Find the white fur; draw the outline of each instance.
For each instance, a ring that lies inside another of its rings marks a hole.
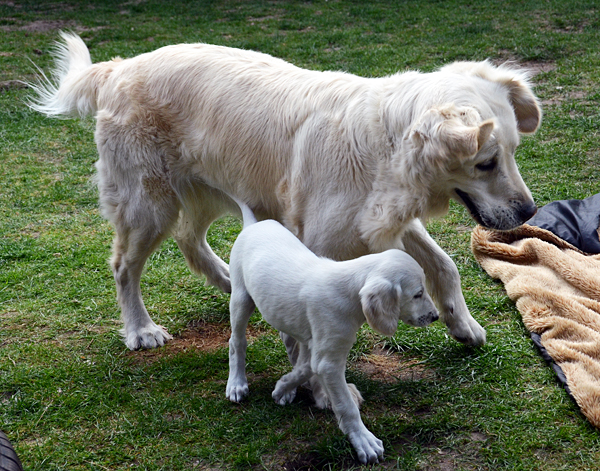
[[[262,53],[202,44],[170,46],[126,60],[117,59],[92,65],[85,44],[75,35],[65,34],[56,56],[58,75],[33,86],[37,93],[30,106],[51,116],[96,113],[97,168],[102,212],[115,226],[112,263],[128,348],[151,348],[164,343],[170,336],[150,319],[142,300],[139,281],[146,258],[172,233],[192,270],[205,274],[209,283],[230,291],[228,266],[214,254],[204,237],[213,220],[228,212],[239,212],[231,196],[249,205],[259,220],[269,218],[282,222],[315,253],[342,261],[392,248],[406,249],[424,269],[433,295],[451,335],[470,346],[485,343],[485,330],[471,317],[462,295],[457,267],[427,234],[420,220],[446,213],[450,197],[465,205],[477,221],[490,228],[511,229],[531,217],[536,208],[513,159],[520,132],[535,132],[542,115],[524,74],[505,66],[495,67],[488,63],[459,62],[432,73],[405,72],[382,78],[364,78],[345,73],[308,71]]]
[[[297,343],[298,353],[293,370],[278,381],[272,395],[277,404],[284,405],[293,401],[297,387],[315,375],[330,401],[342,431],[347,434],[362,463],[375,462],[384,455],[382,443],[363,425],[358,408],[361,397],[357,390],[346,383],[345,368],[347,356],[356,339],[356,333],[365,320],[375,330],[385,335],[392,336],[400,320],[412,326],[425,326],[438,319],[438,312],[425,288],[425,275],[420,266],[407,254],[395,249],[342,262],[317,257],[277,221],[267,220],[245,227],[232,248],[230,266],[232,292],[230,306],[232,332],[229,355],[230,371],[225,395],[237,403],[248,394],[248,384],[245,372],[246,342],[245,330],[255,307],[272,326],[293,338]]]

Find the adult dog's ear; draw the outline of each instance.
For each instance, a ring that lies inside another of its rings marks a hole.
[[[394,285],[387,280],[381,277],[369,277],[359,293],[363,312],[368,323],[374,330],[386,336],[392,336],[397,329],[400,313],[400,308],[399,304],[401,292],[400,286]]]
[[[526,83],[518,79],[513,79],[505,83],[509,90],[509,95],[515,114],[517,121],[517,127],[519,132],[524,133],[534,133],[538,128],[541,122],[541,111],[538,105],[537,100]]]
[[[458,73],[465,75],[471,75],[479,77],[489,81],[496,82],[507,88],[509,93],[509,99],[513,108],[517,122],[518,131],[524,133],[532,133],[536,131],[541,123],[542,113],[537,100],[531,89],[528,78],[530,77],[526,70],[520,70],[505,64],[495,67],[489,61],[475,62],[456,62],[443,67],[442,70]]]
[[[426,155],[470,157],[476,154],[490,137],[494,128],[494,121],[490,119],[478,124],[474,124],[480,119],[478,113],[470,108],[455,108],[452,104],[444,107],[433,108],[425,112],[413,128],[410,136],[415,144],[424,150]]]

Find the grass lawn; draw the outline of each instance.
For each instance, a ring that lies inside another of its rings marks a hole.
[[[591,0],[355,1],[173,1],[0,0],[0,428],[10,437],[27,470],[358,469],[353,450],[337,426],[333,412],[317,410],[304,389],[292,406],[280,407],[271,400],[272,388],[289,366],[279,335],[257,317],[252,318],[248,356],[249,399],[238,405],[226,401],[228,318],[228,297],[190,273],[173,240],[167,240],[148,262],[141,287],[152,318],[176,336],[168,346],[152,351],[129,352],[119,337],[120,320],[108,261],[113,230],[97,212],[97,191],[91,181],[96,156],[93,120],[50,120],[27,109],[24,102],[29,92],[16,81],[34,79],[36,65],[47,71],[51,67],[50,50],[60,28],[78,32],[89,46],[94,61],[136,55],[168,44],[199,41],[263,51],[308,68],[342,70],[366,76],[379,76],[409,69],[429,71],[453,60],[511,60],[533,69],[536,92],[543,102],[544,121],[538,134],[523,138],[516,156],[524,178],[539,205],[558,199],[583,198],[600,191],[600,3]],[[386,445],[385,461],[372,469],[435,470],[592,470],[600,468],[599,432],[589,425],[537,352],[503,286],[483,273],[469,250],[470,231],[475,225],[463,208],[453,205],[447,217],[429,223],[431,234],[457,262],[467,302],[475,318],[487,329],[488,344],[472,350],[449,338],[439,323],[422,330],[401,326],[393,339],[385,339],[364,327],[349,360],[347,377],[364,393],[363,421]],[[225,260],[240,228],[238,220],[228,217],[212,226],[209,242]]]

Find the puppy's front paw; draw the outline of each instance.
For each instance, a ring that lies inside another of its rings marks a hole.
[[[348,436],[357,453],[357,457],[360,462],[364,464],[371,463],[378,463],[383,457],[384,448],[382,442],[367,429],[365,427],[363,431],[350,433]]]
[[[249,390],[247,382],[236,382],[231,380],[227,382],[226,392],[226,396],[230,401],[238,403],[242,401],[249,394]]]
[[[172,336],[167,332],[165,328],[152,322],[152,323],[138,329],[129,331],[125,328],[121,330],[126,345],[130,350],[149,349],[156,348],[164,345],[168,341],[172,339]]]

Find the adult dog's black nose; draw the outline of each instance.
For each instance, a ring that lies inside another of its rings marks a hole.
[[[438,311],[432,311],[430,314],[431,322],[434,322],[438,320],[439,319],[439,315]]]
[[[520,220],[524,222],[528,221],[531,218],[535,215],[537,211],[537,207],[535,203],[532,201],[531,202],[527,202],[522,205],[520,207],[518,212]]]

